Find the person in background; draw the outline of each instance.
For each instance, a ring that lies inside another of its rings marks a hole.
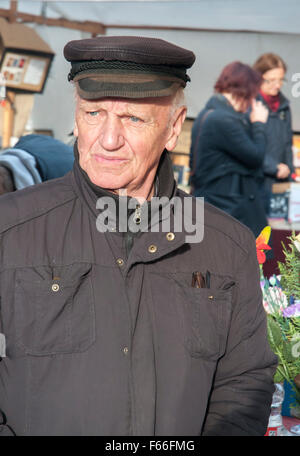
[[[257,100],[262,102],[269,112],[266,128],[266,135],[267,139],[266,150],[263,166],[265,179],[264,186],[264,195],[267,212],[269,208],[270,197],[272,190],[272,184],[276,182],[283,182],[292,180],[291,176],[294,172],[293,160],[292,143],[291,111],[288,99],[282,94],[281,89],[285,81],[285,75],[287,70],[287,66],[281,57],[272,53],[265,53],[258,58],[252,67],[262,75],[262,84],[258,95]]]
[[[30,134],[21,137],[14,147],[8,149],[4,149],[0,154],[0,195],[17,190],[49,180],[63,176],[72,169],[74,160],[73,148],[54,138],[46,135]]]
[[[261,81],[260,75],[249,66],[239,62],[232,62],[223,69],[214,86],[215,94],[210,98],[205,107],[200,113],[194,123],[192,131],[191,156],[190,160],[192,193],[196,196],[202,196],[208,202],[218,207],[239,220],[250,228],[256,237],[267,224],[267,221],[259,190],[263,180],[262,165],[264,159],[266,143],[265,126],[268,116],[268,111],[261,101],[254,100],[258,93]],[[247,110],[251,109],[250,121],[247,117]]]

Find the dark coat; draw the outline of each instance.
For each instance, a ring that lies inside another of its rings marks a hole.
[[[268,192],[271,192],[273,183],[287,181],[291,179],[290,177],[284,180],[276,178],[277,166],[280,162],[288,165],[292,174],[294,171],[292,146],[293,136],[291,121],[291,112],[288,99],[280,92],[280,104],[278,110],[275,112],[270,110],[262,96],[258,95],[257,99],[262,102],[269,109],[269,114],[265,129],[267,141],[266,147],[266,151],[263,165],[263,169],[265,177],[265,187]]]
[[[265,313],[263,309],[254,237],[246,227],[210,205],[204,205],[204,237],[202,242],[187,242],[186,228],[167,236],[161,228],[158,232],[144,232],[135,238],[127,258],[124,246],[125,232],[100,233],[95,224],[100,211],[96,209],[97,195],[85,178],[76,161],[74,171],[61,178],[0,197],[0,296],[1,300],[0,331],[6,338],[6,355],[0,363],[0,408],[17,435],[119,435],[264,435],[267,426],[273,389],[273,376],[276,359],[267,342]],[[193,271],[211,271],[210,288],[191,288]],[[181,203],[186,198],[195,205],[196,199],[176,189],[168,158],[169,176],[158,177],[161,182],[169,181]],[[9,433],[9,428],[0,425],[0,434]],[[186,220],[195,223],[186,212]]]
[[[262,165],[264,157],[266,140],[264,130],[264,124],[260,122],[250,123],[246,114],[236,112],[224,96],[217,93],[210,99],[195,121],[192,130],[191,158],[190,165],[192,172],[191,184],[194,196],[202,196],[207,201],[233,216],[248,226],[256,236],[268,224],[259,190],[263,181]]]
[[[50,136],[44,135],[30,134],[32,135],[26,135],[21,137],[14,147],[18,149],[24,150],[36,158],[36,165],[41,177],[41,180],[44,181],[60,177],[64,175],[72,169],[74,160],[73,148],[70,146]]]

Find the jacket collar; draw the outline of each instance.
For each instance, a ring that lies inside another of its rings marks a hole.
[[[279,92],[279,107],[277,111],[275,112],[271,111],[270,114],[272,114],[272,113],[276,115],[276,113],[289,107],[289,100],[281,93],[283,92]],[[268,107],[268,106],[261,94],[258,94],[257,99],[257,100],[262,101],[264,105]]]
[[[220,93],[215,93],[208,101],[205,107],[205,109],[222,109],[235,116],[239,118],[244,118],[246,115],[246,113],[240,112],[235,110],[231,104],[227,99],[225,96]]]

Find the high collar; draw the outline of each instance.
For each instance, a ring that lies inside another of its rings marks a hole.
[[[274,111],[270,110],[270,114],[273,115],[277,114],[276,113],[276,112],[287,109],[289,106],[289,100],[284,96],[282,92],[279,92],[278,96],[279,98],[279,105],[277,111]],[[259,100],[263,102],[265,106],[269,107],[265,97],[263,96],[261,92],[260,92],[257,97],[257,100]],[[274,113],[276,114],[273,114]]]
[[[278,109],[280,105],[280,98],[279,93],[276,95],[275,96],[269,95],[260,90],[260,94],[263,99],[268,106],[271,111],[276,112]]]

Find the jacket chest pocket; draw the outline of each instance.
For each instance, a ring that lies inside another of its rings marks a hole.
[[[95,328],[94,303],[91,280],[91,265],[84,263],[60,267],[58,275],[54,276],[48,267],[23,268],[16,270],[15,296],[14,294],[17,345],[27,354],[36,356],[43,355],[51,355],[84,351],[95,341]]]
[[[169,334],[170,340],[164,340],[165,344],[173,345],[177,343],[181,344],[190,355],[195,358],[200,358],[215,362],[225,353],[230,324],[232,309],[232,283],[228,280],[219,280],[221,288],[194,288],[188,285],[187,276],[190,280],[191,274],[153,274],[155,281],[151,287],[157,325],[162,333]]]
[[[225,352],[230,323],[231,311],[231,290],[181,288],[178,291],[178,297],[177,305],[181,307],[183,314],[183,323],[185,342],[187,348],[192,356],[211,360],[215,361],[221,357]]]

